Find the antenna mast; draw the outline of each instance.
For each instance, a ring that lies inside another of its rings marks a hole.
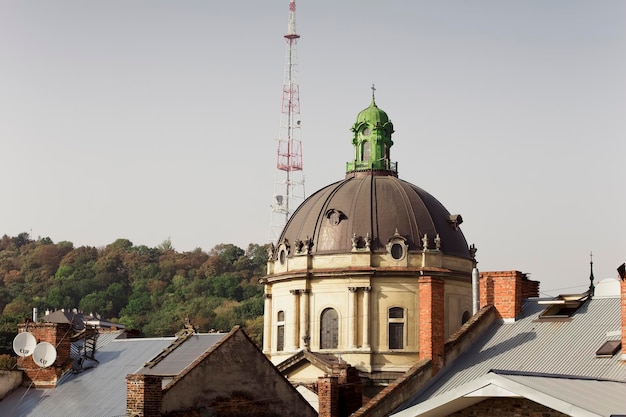
[[[302,169],[302,145],[300,137],[301,130],[299,88],[297,80],[297,41],[300,37],[296,32],[295,0],[289,0],[289,19],[287,32],[284,36],[287,43],[287,53],[282,95],[282,104],[280,130],[278,140],[277,167],[272,206],[272,214],[269,241],[275,243],[294,210],[305,199],[304,182],[304,177]]]

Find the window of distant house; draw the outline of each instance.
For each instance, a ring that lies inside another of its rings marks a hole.
[[[404,326],[405,322],[404,317],[404,309],[400,307],[391,307],[388,312],[388,321],[389,343],[389,349],[403,349],[404,345]]]
[[[322,311],[320,320],[321,324],[320,335],[320,349],[336,349],[338,346],[338,316],[336,311],[332,308],[327,308]]]
[[[279,311],[277,315],[277,351],[283,351],[284,349],[284,340],[285,316],[284,311]]]

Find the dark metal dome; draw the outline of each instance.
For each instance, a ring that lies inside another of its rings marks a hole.
[[[440,249],[443,254],[472,259],[471,254],[464,236],[459,227],[462,220],[460,215],[451,215],[439,201],[422,189],[398,178],[393,171],[377,170],[348,173],[345,179],[324,187],[305,200],[292,216],[283,231],[278,243],[286,243],[297,250],[290,250],[290,257],[299,251],[297,247],[306,244],[312,254],[346,253],[366,247],[375,252],[385,251],[387,244],[394,236],[404,238],[409,251],[422,251],[426,241],[428,249]]]

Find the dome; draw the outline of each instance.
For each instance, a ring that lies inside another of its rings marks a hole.
[[[361,111],[357,116],[356,124],[358,125],[363,122],[369,123],[373,125],[379,124],[383,124],[389,122],[389,118],[385,111],[384,111],[376,106],[375,102],[373,98],[369,107]]]
[[[398,236],[404,240],[409,251],[423,251],[425,241],[428,249],[439,249],[445,254],[471,259],[471,254],[464,236],[459,227],[462,220],[459,215],[451,215],[445,207],[428,192],[389,173],[372,172],[366,173],[361,172],[323,188],[305,200],[293,215],[284,229],[279,242],[287,242],[291,245],[309,240],[312,254],[347,253],[355,249],[368,245],[373,252],[386,250],[386,246],[391,239]],[[291,257],[295,251],[291,251]]]
[[[366,250],[377,252],[387,251],[392,242],[402,241],[408,251],[438,250],[444,254],[473,260],[473,256],[459,227],[462,221],[461,215],[451,215],[439,201],[420,188],[397,177],[397,164],[390,161],[390,150],[393,145],[392,139],[393,125],[385,112],[377,107],[373,95],[370,106],[358,114],[356,122],[352,127],[354,152],[352,161],[347,162],[345,179],[324,187],[304,201],[291,217],[277,243],[287,246],[295,245],[295,250],[286,252],[290,256],[303,253],[304,245],[307,253],[316,254],[348,253],[353,251]]]

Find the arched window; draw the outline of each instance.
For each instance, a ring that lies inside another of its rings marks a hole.
[[[391,307],[388,312],[388,322],[389,344],[389,349],[403,349],[404,345],[404,309],[400,307]]]
[[[369,141],[364,141],[363,144],[362,161],[368,161],[370,158],[370,152],[371,154],[370,146],[371,146]]]
[[[279,311],[277,315],[277,351],[283,351],[284,349],[284,344],[285,336],[284,338],[285,322],[285,315],[284,311]]]
[[[322,311],[320,319],[321,324],[320,333],[320,349],[336,349],[338,346],[338,316],[336,311],[332,308],[327,308]]]
[[[470,311],[465,311],[462,316],[462,324],[464,324],[469,320],[471,316],[469,312]]]

